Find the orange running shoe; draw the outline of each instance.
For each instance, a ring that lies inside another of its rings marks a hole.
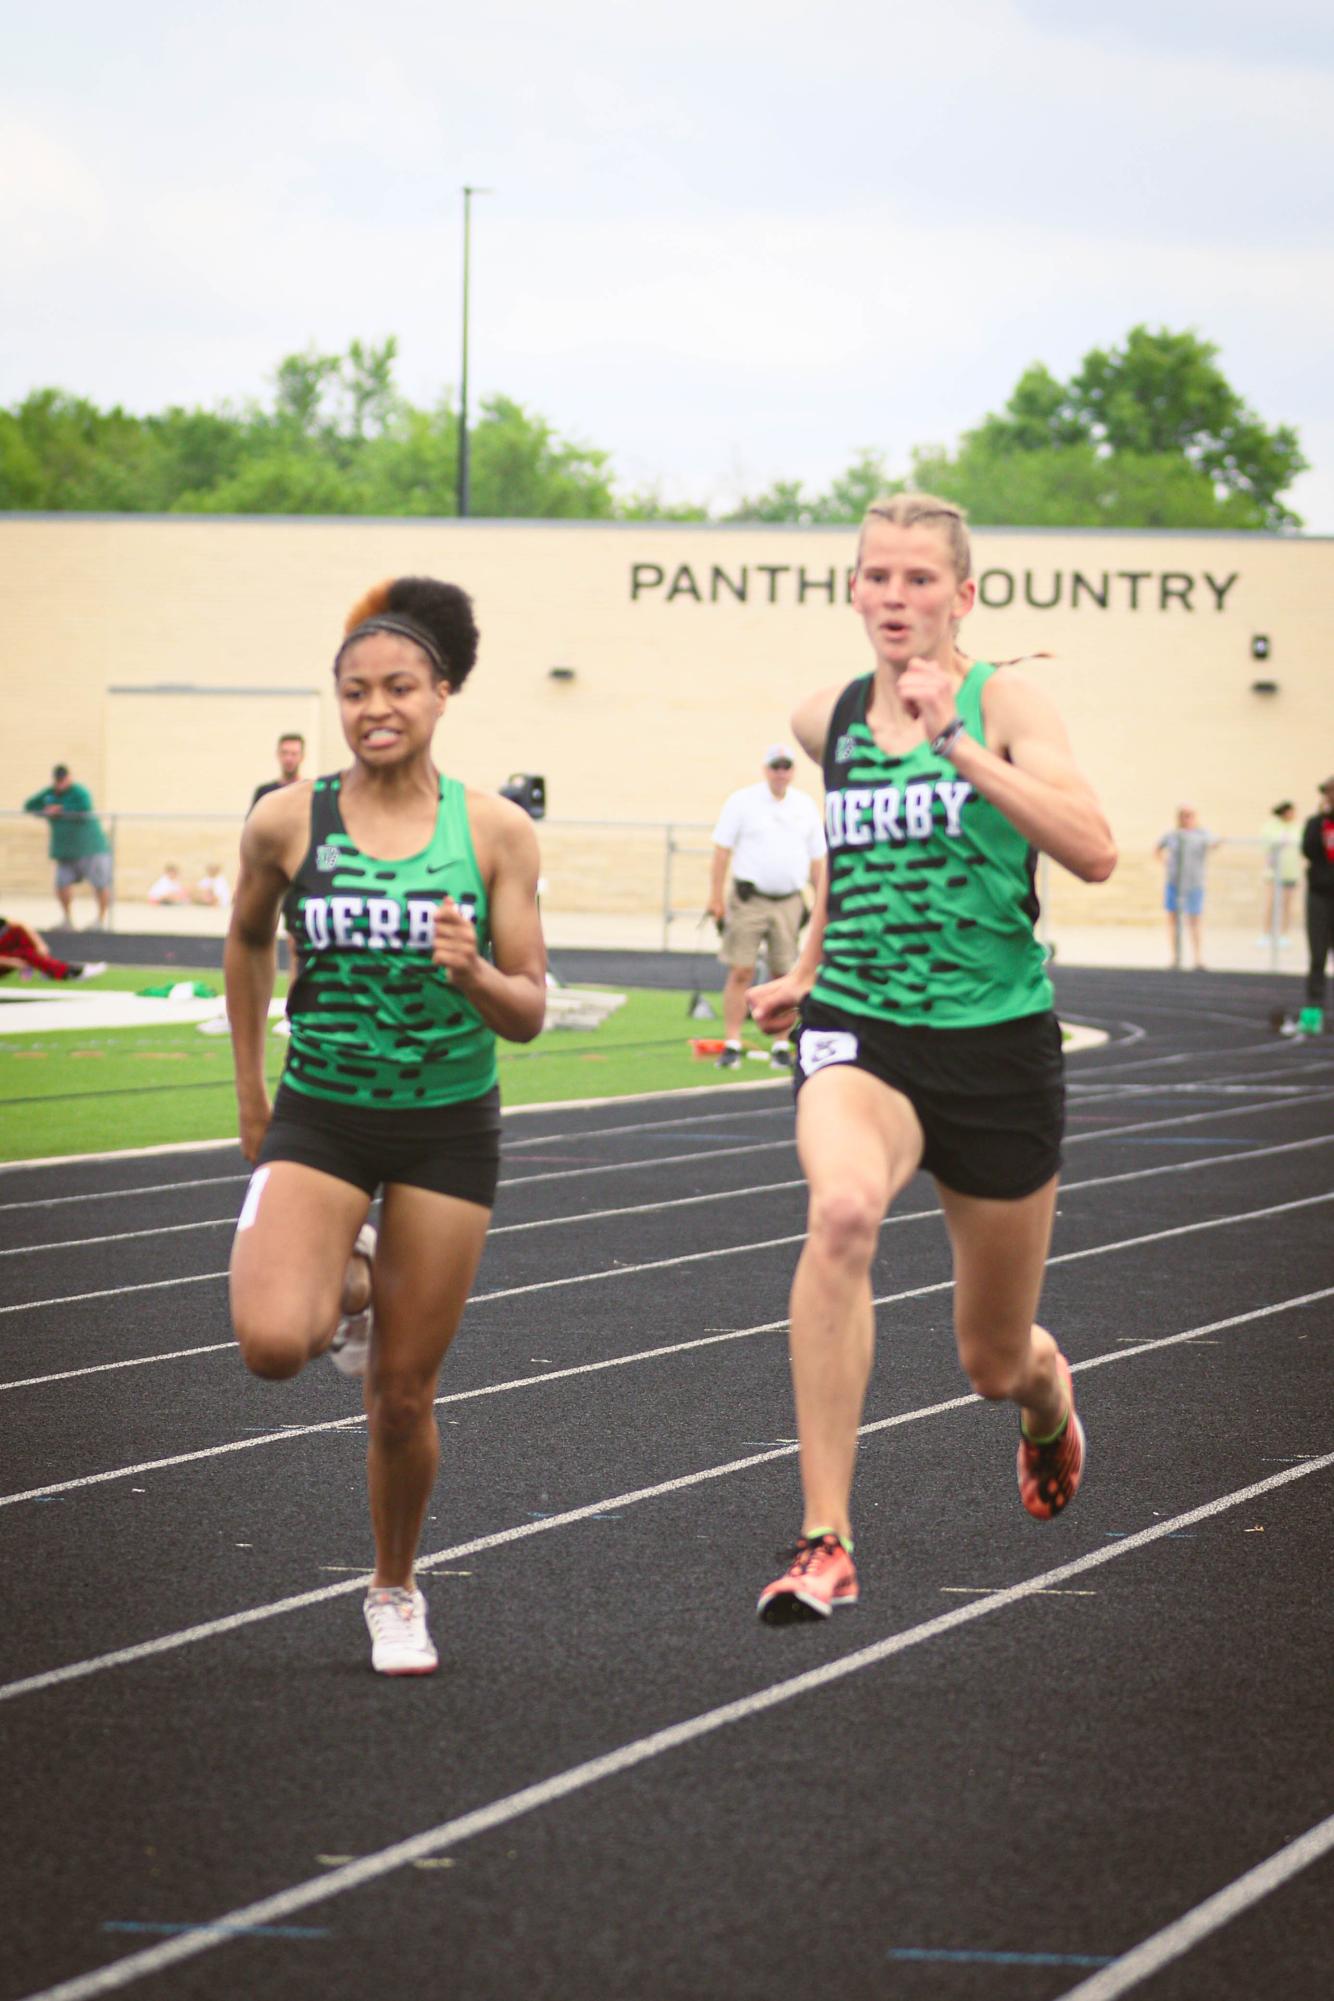
[[[1086,1455],[1085,1433],[1076,1412],[1071,1371],[1064,1355],[1058,1355],[1058,1365],[1066,1390],[1068,1402],[1067,1417],[1057,1436],[1044,1443],[1033,1442],[1021,1429],[1017,1460],[1018,1483],[1023,1506],[1034,1518],[1049,1519],[1060,1513],[1075,1496],[1082,1478]]]
[[[802,1536],[785,1558],[787,1567],[760,1595],[757,1610],[761,1621],[777,1625],[827,1618],[834,1607],[856,1605],[859,1594],[857,1573],[851,1556],[836,1533],[827,1532],[813,1538]]]

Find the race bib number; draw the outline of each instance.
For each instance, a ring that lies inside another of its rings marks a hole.
[[[855,1062],[858,1054],[858,1039],[852,1032],[812,1029],[804,1029],[799,1037],[798,1056],[802,1075],[809,1076],[830,1064]]]

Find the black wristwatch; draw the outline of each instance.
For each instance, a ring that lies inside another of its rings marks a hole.
[[[946,755],[957,738],[965,732],[966,726],[962,718],[956,715],[929,744],[933,754]]]

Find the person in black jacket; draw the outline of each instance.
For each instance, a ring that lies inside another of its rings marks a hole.
[[[1334,940],[1334,776],[1320,783],[1321,809],[1305,822],[1302,839],[1302,852],[1308,866],[1306,913],[1310,957],[1306,985],[1306,1002],[1299,1023],[1305,1033],[1318,1033],[1322,1030],[1326,983],[1326,966]]]

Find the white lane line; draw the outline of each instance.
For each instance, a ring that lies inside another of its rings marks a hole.
[[[167,1226],[155,1226],[144,1229],[113,1233],[73,1240],[59,1240],[0,1249],[0,1259],[103,1245],[113,1243],[161,1237],[198,1230],[226,1227],[234,1229],[236,1224],[235,1213],[222,1218],[207,1219]]]
[[[556,1130],[550,1133],[514,1139],[507,1136],[504,1143],[506,1152],[556,1143],[561,1144],[589,1139],[639,1134],[689,1126],[700,1126],[749,1119],[772,1118],[790,1110],[790,1103],[785,1099],[777,1105],[761,1107],[731,1107],[724,1105],[707,1113],[702,1112],[670,1119],[624,1122],[613,1126],[566,1131]],[[543,1111],[558,1113],[563,1107],[559,1103],[536,1107],[516,1108],[525,1111]]]
[[[504,1139],[504,1149],[507,1156],[525,1148],[689,1126],[703,1126],[742,1119],[771,1118],[791,1111],[787,1102],[772,1107],[737,1107],[675,1119],[626,1123],[616,1126]],[[0,1203],[0,1213],[176,1192],[180,1189],[214,1186],[223,1187],[248,1181],[249,1171],[239,1174],[204,1177],[52,1197]],[[541,1111],[559,1112],[567,1107],[560,1105],[504,1108],[504,1119]],[[124,1154],[74,1156],[70,1159],[93,1162],[126,1158]],[[54,1161],[13,1164],[15,1171],[25,1166],[55,1165]],[[231,1142],[206,1142],[207,1146],[235,1144]],[[147,1151],[168,1152],[175,1148],[156,1148]],[[606,1102],[636,1102],[629,1099]]]
[[[1299,1066],[1290,1060],[1295,1053],[1305,1057],[1305,1051],[1294,1051],[1294,1045],[1271,1035],[1266,1040],[1243,1044],[1224,1049],[1174,1051],[1166,1054],[1098,1065],[1088,1073],[1093,1077],[1116,1077],[1132,1071],[1192,1064],[1227,1063],[1238,1059],[1264,1055],[1270,1057],[1281,1074],[1289,1074]],[[1321,1067],[1304,1059],[1301,1068]]]
[[[1226,1119],[1232,1120],[1292,1109],[1292,1101],[1278,1097],[1261,1104],[1241,1105],[1225,1105],[1194,1113],[1186,1113],[1106,1127],[1097,1127],[1076,1133],[1066,1132],[1063,1143],[1065,1148],[1134,1133],[1170,1128],[1175,1129],[1212,1120]],[[1319,1104],[1334,1098],[1334,1089],[1310,1092],[1303,1100],[1303,1104]]]
[[[583,1284],[707,1262],[733,1256],[804,1243],[806,1230],[778,1237],[686,1254],[494,1290],[474,1296],[469,1309],[498,1301]],[[1280,1214],[1334,1201],[1334,1190],[1225,1217],[1204,1220],[1049,1258],[1048,1267],[1122,1248],[1136,1247],[1180,1236]],[[953,1284],[952,1278],[929,1289],[946,1290]],[[933,1211],[913,1212],[927,1216]]]
[[[501,1189],[525,1189],[541,1181],[574,1181],[583,1175],[624,1175],[639,1167],[679,1167],[684,1163],[707,1163],[750,1153],[768,1153],[777,1147],[794,1147],[794,1137],[788,1133],[781,1139],[754,1141],[745,1147],[716,1147],[712,1153],[683,1153],[663,1155],[642,1161],[616,1161],[612,1167],[575,1167],[571,1169],[554,1169],[545,1175],[512,1175],[500,1183]],[[1120,1133],[1141,1133],[1156,1127],[1196,1125],[1205,1119],[1240,1119],[1268,1111],[1288,1111],[1289,1097],[1277,1097],[1271,1105],[1219,1105],[1201,1113],[1187,1113],[1115,1127],[1103,1127],[1089,1133],[1066,1133],[1065,1147],[1076,1147],[1101,1139],[1116,1139]],[[1334,1088],[1329,1091],[1302,1091],[1302,1102],[1317,1106],[1334,1097]],[[1080,1106],[1088,1104],[1088,1099],[1079,1099]]]
[[[1291,1082],[1292,1077],[1301,1078],[1309,1071],[1326,1078],[1330,1072],[1330,1063],[1315,1065],[1286,1067],[1281,1075],[1243,1073],[1214,1080],[1197,1077],[1164,1079],[1155,1081],[1129,1080],[1118,1083],[1072,1080],[1067,1085],[1071,1101],[1086,1104],[1111,1099],[1155,1098],[1184,1093],[1215,1093],[1222,1095],[1268,1093],[1280,1097],[1301,1097],[1313,1089],[1309,1076],[1304,1082]]]
[[[0,1315],[33,1310],[42,1307],[70,1304],[192,1284],[224,1279],[228,1275],[225,1270],[146,1282],[137,1282],[133,1285],[104,1288],[71,1295],[0,1305]]]
[[[774,1183],[749,1183],[743,1187],[688,1197],[608,1208],[511,1224],[492,1225],[487,1234],[487,1242],[504,1235],[551,1227],[567,1227],[620,1216],[638,1215],[763,1195],[805,1186],[804,1176]],[[0,1258],[97,1246],[217,1227],[236,1228],[235,1214],[225,1218],[106,1234],[82,1239],[53,1241],[0,1250]],[[1250,1154],[1225,1156],[1219,1158],[1243,1158]]]
[[[662,1156],[604,1164],[597,1163],[581,1167],[552,1169],[544,1172],[502,1177],[500,1190],[555,1181],[571,1180],[588,1176],[645,1171],[684,1163],[695,1164],[782,1148],[794,1150],[794,1135],[789,1131],[777,1140],[753,1141],[737,1146],[697,1150],[672,1156]]]
[[[707,1204],[747,1196],[767,1196],[805,1186],[803,1178],[791,1181],[754,1185],[744,1189],[643,1204],[493,1227],[488,1237]],[[1062,1185],[1062,1198],[1075,1192],[1169,1174],[1179,1174],[1215,1165],[1225,1165],[1334,1143],[1333,1134],[1309,1139],[1182,1162],[1167,1163]],[[153,1354],[0,1382],[0,1391],[38,1386],[120,1369],[154,1364],[233,1347],[231,1340],[158,1354]],[[901,1211],[886,1218],[881,1228],[938,1215],[935,1206],[924,1210]],[[108,1237],[84,1241],[109,1242],[121,1239]]]
[[[1116,1091],[1103,1093],[1092,1091],[1075,1095],[1079,1104],[1088,1104],[1109,1096],[1122,1100],[1155,1099],[1172,1096],[1232,1096],[1253,1097],[1261,1095],[1302,1099],[1309,1095],[1309,1086],[1304,1084],[1277,1083],[1272,1081],[1246,1081],[1219,1083],[1202,1083],[1186,1081],[1175,1081],[1152,1085],[1137,1083],[1118,1086]]]
[[[797,1454],[798,1444],[794,1439],[751,1455],[504,1530],[415,1559],[417,1569],[428,1569],[556,1530]],[[146,1658],[349,1593],[365,1584],[364,1574],[356,1582],[320,1588],[132,1646],[0,1686],[0,1702],[111,1667]],[[512,1390],[605,1371],[690,1350],[785,1330],[788,1321],[782,1320],[567,1369],[437,1397],[436,1405],[476,1400]],[[1200,1337],[1266,1319],[1334,1296],[1332,1286],[1075,1363],[1074,1373],[1192,1342]],[[861,1439],[983,1402],[973,1391],[862,1425],[857,1434]],[[363,1413],[353,1417],[271,1434],[247,1444],[350,1428],[365,1421]],[[123,1469],[122,1478],[153,1468],[140,1467]],[[235,1448],[225,1447],[186,1457],[204,1457]],[[917,1295],[891,1295],[890,1300]]]
[[[742,1092],[748,1095],[762,1089],[791,1088],[789,1078],[772,1077],[715,1086],[702,1085],[617,1096],[555,1101],[506,1107],[502,1115],[507,1119],[591,1109],[607,1109],[663,1100],[693,1099],[717,1091],[726,1091],[729,1099]],[[144,1147],[57,1156],[45,1156],[23,1161],[0,1162],[0,1174],[21,1174],[66,1165],[101,1164],[180,1153],[237,1149],[237,1140],[234,1135],[224,1139],[166,1143]],[[699,1114],[700,1121],[725,1115],[716,1110],[710,1114]]]
[[[237,1139],[233,1136],[226,1139],[165,1143],[139,1148],[117,1150],[107,1153],[88,1153],[63,1156],[45,1156],[30,1160],[0,1163],[0,1174],[20,1174],[59,1166],[108,1162],[173,1154],[223,1150],[236,1147]]]
[[[857,1674],[1063,1584],[1334,1465],[1334,1453],[1221,1496],[968,1605],[955,1608],[845,1656],[653,1732],[431,1828],[231,1912],[193,1930],[27,1997],[27,2001],[89,2001],[229,1942],[246,1929],[282,1921],[296,1913],[376,1881],[418,1861],[435,1856],[735,1724],[748,1722],[796,1699],[832,1687]]]
[[[634,1160],[555,1169],[532,1174],[502,1177],[499,1186],[501,1192],[513,1187],[581,1178],[651,1170],[672,1165],[706,1162],[783,1148],[793,1151],[795,1143],[791,1132],[771,1141],[755,1141],[723,1148],[702,1149],[671,1156],[652,1156]],[[211,1224],[181,1224],[125,1234],[132,1235],[164,1235],[199,1227],[221,1226],[225,1222],[234,1222],[234,1218],[213,1220]],[[19,1255],[19,1250],[0,1251],[0,1256]],[[79,1240],[83,1242],[113,1241],[108,1238]],[[36,1246],[35,1248],[58,1248],[62,1246]]]
[[[530,1285],[514,1285],[489,1293],[477,1293],[468,1305],[479,1308],[499,1299],[519,1299],[530,1293],[548,1293],[576,1285],[593,1285],[605,1279],[630,1279],[648,1271],[665,1271],[731,1257],[746,1257],[755,1251],[774,1251],[804,1242],[804,1230],[781,1237],[769,1237],[741,1245],[726,1245],[717,1251],[693,1251],[668,1259],[651,1259],[640,1265],[613,1265],[602,1271],[588,1271],[563,1279],[539,1279]],[[1142,1237],[1126,1237],[1090,1251],[1070,1251],[1048,1260],[1048,1265],[1065,1265],[1074,1259],[1151,1243],[1265,1217],[1273,1217],[1334,1200],[1334,1191],[1307,1196],[1293,1203],[1272,1203],[1268,1209],[1248,1209],[1230,1217],[1215,1217],[1203,1223],[1186,1223],[1168,1231],[1153,1231]],[[65,1293],[54,1299],[28,1299],[0,1309],[0,1313],[29,1313],[41,1307],[74,1307],[92,1299],[117,1299],[133,1293],[155,1293],[173,1285],[200,1285],[226,1278],[226,1271],[203,1271],[184,1279],[149,1279],[133,1285],[114,1285],[86,1293]],[[1218,1113],[1203,1113],[1195,1117],[1218,1117]],[[930,1215],[931,1211],[914,1211],[913,1215]]]
[[[39,1386],[109,1372],[161,1363],[234,1349],[236,1345],[234,1338],[223,1342],[207,1344],[161,1353],[121,1359],[116,1361],[52,1372],[23,1379],[0,1381],[0,1392]]]
[[[248,1173],[203,1177],[123,1188],[90,1191],[78,1194],[0,1203],[0,1213],[37,1209],[158,1194],[202,1187],[225,1187],[248,1181]],[[97,1158],[114,1158],[114,1156],[101,1156]]]
[[[553,1133],[507,1142],[507,1151],[545,1144],[563,1144],[584,1138],[609,1137],[685,1125],[706,1125],[741,1117],[772,1117],[791,1111],[786,1101],[778,1106],[755,1109],[721,1107],[709,1113],[667,1121],[654,1121],[642,1125],[626,1124],[580,1133]],[[133,1188],[90,1191],[82,1194],[0,1203],[0,1213],[104,1200],[128,1199],[136,1196],[172,1192],[182,1188],[239,1183],[248,1180],[248,1173],[138,1186]],[[65,1157],[70,1162],[106,1162],[148,1154],[162,1154],[191,1150],[194,1142],[181,1147],[164,1146],[103,1155],[81,1155]],[[717,1150],[659,1159],[616,1164],[616,1171],[628,1171],[636,1166],[650,1167],[683,1161],[721,1157]],[[1086,1090],[1072,1086],[1072,1102],[1091,1103],[1102,1097],[1114,1098],[1123,1094],[1114,1088],[1104,1093],[1097,1091],[1098,1081],[1109,1073],[1105,1071],[1090,1079]],[[518,1176],[502,1182],[501,1187],[563,1177],[565,1173],[586,1174],[602,1170],[591,1167],[538,1176]],[[27,1163],[0,1164],[0,1172],[18,1172],[24,1169],[63,1164],[54,1159]],[[505,1118],[566,1108],[558,1106],[521,1106],[506,1111]],[[1148,1064],[1178,1063],[1193,1060],[1190,1056],[1175,1055],[1143,1060],[1133,1067],[1141,1068]],[[592,1100],[590,1104],[632,1104],[638,1099]],[[203,1147],[233,1146],[234,1141],[197,1143]],[[1068,1135],[1066,1145],[1099,1134]],[[1299,1066],[1302,1070],[1326,1068],[1324,1063]],[[1283,1074],[1296,1074],[1298,1066],[1288,1065]],[[1314,1102],[1332,1093],[1310,1093]],[[1267,1049],[1269,1044],[1256,1044],[1252,1048]],[[1244,1108],[1248,1110],[1266,1110],[1266,1106]],[[752,1149],[743,1147],[735,1151],[745,1152]]]
[[[750,1153],[793,1145],[791,1137],[786,1135],[778,1141],[764,1142],[710,1153],[698,1152],[677,1156],[657,1157],[635,1162],[617,1163],[606,1169],[592,1167],[554,1171],[548,1174],[516,1177],[511,1181],[501,1183],[502,1187],[541,1181],[558,1180],[600,1172],[629,1171],[636,1167],[651,1168]],[[1235,1118],[1259,1114],[1282,1107],[1284,1101],[1278,1100],[1271,1103],[1233,1107],[1214,1108],[1198,1113],[1139,1122],[1066,1135],[1065,1142],[1066,1147],[1169,1125],[1174,1127],[1202,1122],[1227,1114]],[[12,1208],[55,1206],[59,1202],[92,1199],[107,1199],[125,1192],[140,1194],[172,1191],[177,1187],[209,1186],[223,1177],[208,1177],[202,1181],[160,1185],[152,1188],[129,1191],[105,1191],[103,1197],[68,1197],[54,1198],[48,1203],[16,1204],[4,1205]],[[141,1287],[115,1288],[101,1293],[76,1295],[48,1301],[29,1302],[33,1305],[71,1303],[77,1299],[109,1296],[112,1290],[154,1289],[152,1285]],[[1319,1092],[1303,1092],[1304,1102],[1320,1103],[1334,1096],[1334,1090]],[[164,1226],[156,1233],[161,1234],[209,1225],[188,1225]],[[115,1238],[72,1240],[72,1244],[114,1240]],[[0,1312],[22,1310],[12,1306],[0,1307]],[[512,1229],[525,1226],[501,1225],[498,1229]],[[225,1179],[243,1181],[248,1176],[238,1176]],[[142,1232],[125,1235],[150,1234],[155,1232]],[[215,1277],[219,1274],[205,1274],[201,1277]],[[52,1247],[35,1245],[36,1249]]]
[[[768,1183],[750,1183],[741,1188],[576,1213],[490,1227],[487,1239],[548,1228],[564,1228],[626,1216],[639,1216],[738,1199],[764,1197],[805,1187],[804,1177]],[[1170,1163],[1062,1184],[1061,1196],[1082,1190],[1216,1165],[1241,1162],[1333,1144],[1334,1134],[1321,1134],[1310,1138],[1186,1161]],[[0,1258],[105,1245],[222,1226],[234,1227],[235,1217],[107,1234],[83,1239],[54,1241],[0,1250]],[[912,1213],[938,1214],[934,1205],[930,1210]]]
[[[1330,1816],[1228,1885],[1062,1996],[1060,2001],[1115,2001],[1234,1919],[1334,1848],[1334,1815]]]
[[[467,1304],[470,1312],[484,1305],[542,1292],[625,1278],[804,1243],[805,1229],[795,1233],[632,1264],[626,1264],[475,1294]],[[1334,1189],[1313,1195],[1219,1218],[1207,1219],[1048,1258],[1048,1267],[1091,1256],[1286,1213],[1334,1200]],[[73,1303],[170,1286],[224,1279],[226,1271],[194,1275],[190,1278],[158,1281],[2,1307],[0,1314],[26,1310],[31,1307]],[[905,1221],[935,1212],[921,1210],[899,1218]],[[951,1278],[927,1289],[944,1290],[954,1283]],[[6,1497],[0,1497],[0,1506],[6,1505]]]

